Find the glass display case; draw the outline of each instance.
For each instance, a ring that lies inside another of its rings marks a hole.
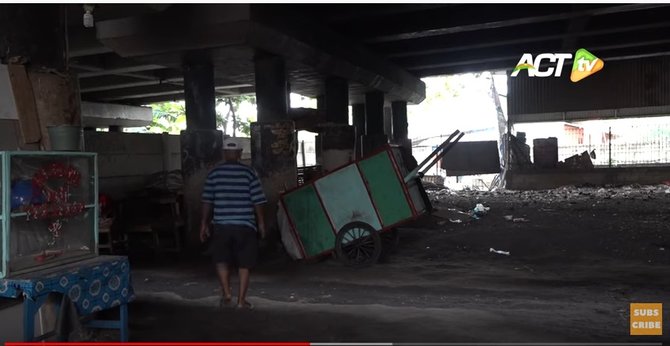
[[[95,153],[69,152],[7,152],[0,152],[1,171],[0,230],[1,237],[0,255],[2,259],[0,278],[9,277],[19,274],[76,261],[97,255],[98,195],[97,157]]]

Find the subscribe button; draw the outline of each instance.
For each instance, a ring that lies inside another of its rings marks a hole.
[[[630,335],[662,335],[662,303],[630,303]]]

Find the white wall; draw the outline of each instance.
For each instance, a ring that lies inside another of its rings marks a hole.
[[[85,151],[98,152],[98,161],[100,192],[108,194],[113,198],[123,198],[129,193],[144,188],[149,175],[167,170],[171,171],[181,168],[181,158],[179,136],[175,135],[149,134],[114,132],[101,132],[85,131]],[[164,156],[164,138],[168,154]]]

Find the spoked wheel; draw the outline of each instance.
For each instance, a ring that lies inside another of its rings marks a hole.
[[[380,235],[373,227],[366,223],[362,222],[352,222],[342,227],[338,233],[336,238],[335,251],[337,258],[345,264],[356,267],[364,267],[376,263],[380,256],[382,251],[382,243]]]

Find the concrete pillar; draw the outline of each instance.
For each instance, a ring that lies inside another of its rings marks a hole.
[[[372,92],[365,93],[365,118],[366,128],[365,135],[378,135],[384,133],[384,125],[383,121],[384,113],[384,96],[383,92],[376,91]]]
[[[264,53],[259,53],[254,57],[255,75],[255,87],[258,118],[258,122],[268,122],[285,120],[287,116],[289,105],[289,88],[285,66],[285,63],[282,57],[277,56]]]
[[[356,159],[360,159],[362,154],[362,149],[361,141],[365,133],[365,104],[352,104],[352,121],[355,128],[356,134],[356,144],[355,149],[356,155]]]
[[[330,172],[353,161],[356,157],[355,152],[355,146],[356,142],[355,137],[356,134],[354,126],[343,124],[324,124],[321,128],[320,138],[322,154],[322,167],[325,173]]]
[[[283,58],[259,52],[254,59],[255,68],[256,98],[258,114],[258,122],[251,124],[251,143],[252,165],[259,175],[268,201],[266,208],[266,224],[268,228],[268,236],[269,244],[278,243],[280,239],[276,226],[277,203],[280,192],[297,186],[297,139],[294,122],[287,119],[289,106],[289,87]]]
[[[388,143],[388,139],[384,132],[384,92],[376,91],[366,93],[365,98],[365,118],[366,128],[365,135],[362,141],[362,150],[364,155],[367,155]]]
[[[326,105],[326,97],[323,95],[321,95],[316,97],[317,105],[317,110],[324,111],[325,113]]]
[[[393,101],[392,104],[392,124],[393,142],[399,144],[403,141],[408,138],[408,131],[407,108],[407,101]]]
[[[252,167],[257,171],[262,182],[263,188],[268,201],[265,210],[266,222],[269,243],[275,243],[281,240],[276,226],[277,204],[280,193],[297,185],[297,138],[294,123],[287,120],[283,121],[262,123],[258,122],[251,124],[251,137]]]
[[[216,130],[216,103],[213,66],[206,56],[199,54],[192,54],[185,58],[183,67],[184,83],[185,105],[186,111],[187,129],[192,130],[205,129],[212,130]]]
[[[202,245],[199,239],[199,231],[201,215],[201,198],[203,186],[209,172],[222,158],[222,150],[223,132],[216,129],[216,114],[215,107],[216,103],[213,67],[206,54],[198,52],[191,53],[184,57],[183,65],[184,87],[187,129],[180,134],[180,141],[182,156],[182,173],[184,180],[184,197],[187,219],[185,241],[187,250],[194,253],[202,250]]]
[[[388,107],[384,107],[384,134],[388,137],[386,138],[392,139],[392,110],[390,106],[386,106]]]
[[[315,137],[315,161],[316,165],[323,166],[323,155],[321,143],[322,135],[317,133]],[[325,95],[321,95],[316,97],[317,103],[317,110],[319,114],[326,114],[326,99]]]
[[[348,124],[348,97],[349,99],[348,90],[348,81],[345,79],[337,77],[328,77],[325,82],[325,90],[326,88],[325,100],[326,122],[337,124]]]
[[[317,139],[321,157],[320,164],[326,173],[347,164],[355,158],[355,128],[348,125],[348,80],[337,77],[328,77],[325,82],[325,119],[326,123],[320,127],[319,135]]]
[[[407,103],[406,101],[393,101],[392,104],[392,123],[393,143],[401,146],[407,150],[408,150],[411,155],[411,142],[408,137]]]

